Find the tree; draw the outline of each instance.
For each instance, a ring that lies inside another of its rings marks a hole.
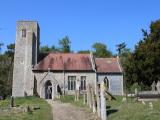
[[[111,57],[112,55],[112,54],[108,49],[107,51],[107,46],[105,44],[98,42],[97,42],[93,44],[92,47],[94,49],[93,54],[97,57]]]
[[[157,81],[160,80],[160,73],[159,75],[160,67],[160,20],[158,20],[156,21],[151,23],[150,27],[150,31],[148,34],[146,30],[142,30],[143,34],[143,39],[139,41],[139,43],[135,46],[135,50],[131,55],[128,60],[127,65],[126,63],[124,70],[125,68],[127,83],[128,87],[135,83],[137,83],[144,89],[149,89],[153,81]]]
[[[12,43],[8,45],[7,46],[7,51],[4,53],[6,54],[10,57],[14,58],[15,45],[16,44]]]
[[[76,53],[88,54],[90,53],[90,50],[81,50]]]
[[[54,52],[61,51],[53,45],[51,47],[47,47],[49,46],[47,45],[40,47],[40,53],[45,53]]]
[[[42,60],[42,59],[48,55],[48,53],[53,52],[60,52],[60,49],[56,48],[53,44],[51,47],[48,47],[48,45],[43,45],[45,46],[41,46],[40,49],[39,56],[38,57],[38,61]]]
[[[124,42],[122,43],[121,43],[117,45],[115,46],[117,46],[117,50],[119,55],[122,53],[126,46],[126,43]]]
[[[0,54],[2,49],[1,47],[5,44],[1,43],[0,44]]]
[[[6,53],[1,54],[0,57],[0,69],[1,67],[0,72],[0,89],[1,87],[0,92],[0,96],[7,97],[5,96],[11,95],[12,83],[12,77],[13,67],[14,51],[14,44],[9,44],[11,45],[7,45],[7,51],[4,52]]]
[[[65,36],[65,37],[60,40],[59,39],[59,44],[61,47],[61,51],[65,53],[67,53],[71,52],[70,47],[71,42],[70,41],[68,36]]]

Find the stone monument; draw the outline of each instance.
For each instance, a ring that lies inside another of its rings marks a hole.
[[[156,91],[156,84],[154,80],[151,86],[152,87],[152,91]]]
[[[156,87],[158,92],[160,93],[160,81],[158,81]]]

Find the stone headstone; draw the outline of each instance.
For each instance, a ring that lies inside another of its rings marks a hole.
[[[153,110],[153,106],[152,102],[149,102],[149,107],[152,111]]]
[[[160,81],[158,81],[156,87],[158,92],[160,92]]]
[[[151,86],[152,87],[152,91],[156,91],[156,84],[154,80]]]

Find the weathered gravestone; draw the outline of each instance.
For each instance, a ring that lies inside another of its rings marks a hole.
[[[154,80],[151,86],[152,87],[152,91],[156,91],[156,84]]]
[[[160,81],[158,81],[156,87],[158,92],[160,93]]]

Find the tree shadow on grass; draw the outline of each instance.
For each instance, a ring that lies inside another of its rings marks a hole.
[[[110,109],[112,107],[110,106],[106,106],[106,109]]]
[[[112,106],[106,106],[106,113],[108,117],[109,115],[114,113],[119,111],[117,110],[119,109],[114,109],[110,107]]]
[[[109,111],[108,109],[106,113],[107,115],[108,116],[111,114],[118,112],[118,109],[109,109]]]

